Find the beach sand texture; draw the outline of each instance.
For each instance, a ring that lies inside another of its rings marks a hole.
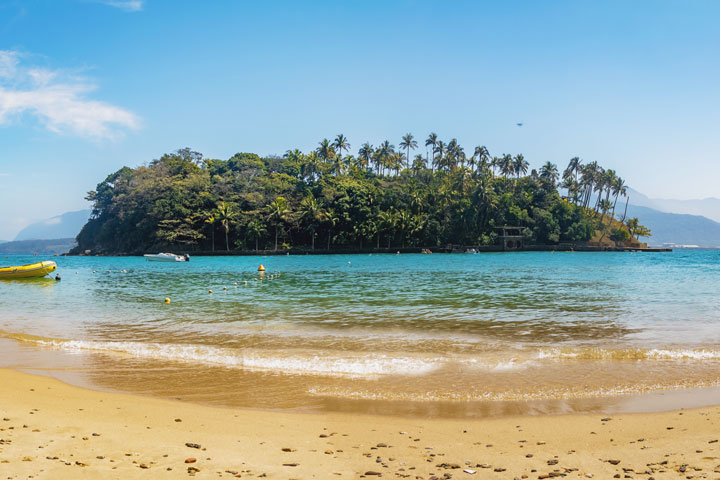
[[[131,395],[93,391],[71,386],[50,378],[4,369],[0,374],[0,479],[42,478],[65,479],[84,478],[265,478],[288,479],[331,478],[406,478],[413,479],[478,478],[489,479],[540,478],[720,478],[720,407],[650,414],[536,416],[477,419],[429,419],[382,416],[295,413],[211,407]],[[202,378],[188,378],[188,382],[201,382]]]

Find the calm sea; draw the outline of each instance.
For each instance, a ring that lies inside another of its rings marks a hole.
[[[543,252],[498,254],[223,257],[196,257],[188,263],[152,263],[138,257],[56,257],[62,281],[49,280],[0,282],[0,347],[4,352],[0,365],[47,373],[81,385],[223,405],[284,409],[388,411],[471,414],[526,402],[587,406],[588,410],[622,396],[712,387],[720,385],[720,251],[680,251],[669,253],[557,253]],[[0,266],[36,262],[35,257],[0,258]],[[263,276],[256,271],[261,262],[267,269]]]

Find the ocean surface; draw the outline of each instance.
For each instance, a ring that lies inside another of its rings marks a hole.
[[[434,415],[474,415],[523,412],[529,404],[542,411],[608,410],[622,398],[700,391],[720,402],[720,251],[679,250],[672,253],[567,253],[533,252],[468,254],[229,257],[193,257],[189,263],[154,263],[139,257],[55,257],[62,280],[0,281],[0,365],[48,374],[80,385],[219,405],[312,411],[343,410]],[[33,263],[36,256],[0,258],[0,266]],[[256,270],[261,263],[267,268],[263,275]]]

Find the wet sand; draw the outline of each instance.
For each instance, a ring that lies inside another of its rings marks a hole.
[[[521,478],[720,478],[720,407],[647,414],[530,416],[477,419],[417,418],[330,413],[317,414],[222,408],[131,395],[94,391],[64,384],[55,379],[0,369],[0,478],[31,478],[219,478],[402,478],[419,479],[470,478],[508,479]],[[187,383],[202,383],[202,378],[188,376]]]

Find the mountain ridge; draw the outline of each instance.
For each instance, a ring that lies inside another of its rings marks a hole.
[[[86,210],[82,210],[67,212],[27,226],[18,233],[13,241],[38,240],[51,240],[63,238],[75,238],[89,218],[92,210]]]

